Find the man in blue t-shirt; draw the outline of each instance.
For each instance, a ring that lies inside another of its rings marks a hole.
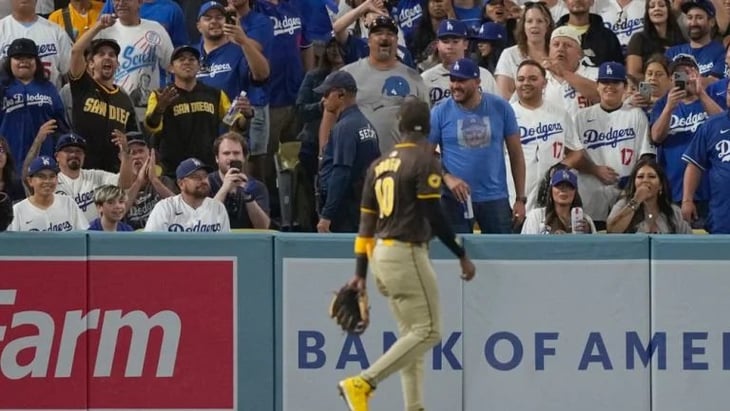
[[[680,55],[675,58],[669,67],[672,77],[677,73],[682,73],[686,78],[685,85],[680,84],[680,80],[673,80],[673,88],[663,97],[656,102],[650,114],[651,138],[653,142],[657,147],[657,162],[664,168],[670,185],[672,201],[678,204],[682,201],[685,166],[682,157],[699,126],[704,123],[708,116],[721,112],[721,109],[702,87],[697,63],[691,55]],[[706,222],[709,193],[708,179],[703,179],[694,197],[697,206],[699,217],[697,221],[693,222],[693,228],[702,228]]]
[[[682,54],[688,54],[694,57],[697,63],[700,74],[704,77],[703,82],[705,86],[724,77],[726,68],[724,58],[725,54],[723,45],[719,42],[712,39],[713,26],[716,25],[714,5],[708,0],[698,0],[682,3],[681,9],[686,14],[689,42],[671,47],[666,52],[669,61]]]
[[[334,114],[337,118],[325,147],[319,175],[321,207],[319,211],[320,217],[317,227],[318,232],[357,232],[360,219],[360,205],[365,175],[370,164],[380,156],[378,137],[374,128],[357,106],[357,83],[350,73],[343,71],[335,71],[327,76],[324,82],[313,91],[323,94],[322,102],[324,110]]]
[[[525,219],[525,165],[519,130],[514,111],[507,101],[497,96],[480,91],[480,67],[470,59],[458,59],[449,71],[451,83],[451,96],[434,107],[432,111],[429,141],[440,148],[444,173],[443,179],[447,187],[442,196],[443,205],[455,231],[463,233],[471,233],[475,219],[483,233],[512,233],[514,224],[518,227]],[[509,156],[516,194],[516,201],[510,211],[504,152],[505,145]]]
[[[698,214],[694,199],[704,173],[709,179],[709,214],[705,228],[711,234],[730,234],[730,113],[726,111],[711,117],[699,127],[682,158],[687,163],[684,175],[684,182],[682,202],[682,215],[689,221],[697,220]]]

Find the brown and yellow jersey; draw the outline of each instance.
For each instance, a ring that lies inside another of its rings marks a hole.
[[[368,170],[363,191],[361,212],[374,214],[377,218],[375,237],[393,239],[405,242],[428,242],[432,237],[431,226],[423,208],[418,204],[420,200],[440,198],[442,180],[440,164],[433,155],[431,147],[424,143],[404,143],[395,145],[393,149],[376,160]]]

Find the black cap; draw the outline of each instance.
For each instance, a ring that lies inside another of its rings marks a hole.
[[[371,22],[368,28],[369,29],[369,33],[373,33],[376,29],[384,28],[389,30],[396,34],[398,33],[398,28],[395,22],[391,17],[387,16],[378,16]]]
[[[694,56],[690,54],[680,53],[673,57],[672,61],[669,65],[669,72],[674,73],[678,67],[684,66],[696,69],[699,69],[699,66]]]
[[[340,70],[331,73],[326,77],[322,84],[312,90],[316,92],[316,93],[325,94],[331,90],[337,88],[352,91],[357,91],[357,83],[353,76],[348,72]]]
[[[192,53],[198,61],[201,57],[200,52],[197,48],[187,45],[183,45],[176,48],[174,50],[171,56],[171,61],[173,61],[180,57],[182,53],[187,52]]]
[[[121,50],[119,45],[116,40],[112,39],[104,38],[100,38],[98,39],[94,39],[86,50],[85,53],[87,58],[94,55],[98,52],[101,47],[106,46],[110,47],[114,50],[116,55],[118,56]]]
[[[430,107],[427,103],[413,96],[407,96],[404,100],[400,107],[398,116],[399,118],[399,123],[398,127],[400,132],[419,132],[427,135],[430,131]]]
[[[146,146],[148,146],[149,145],[145,136],[142,132],[136,131],[132,131],[127,133],[126,132],[127,139],[127,143],[128,145],[135,144],[142,144]]]
[[[9,46],[7,50],[7,57],[27,56],[38,57],[38,52],[36,43],[32,40],[27,38],[18,38],[13,41]]]

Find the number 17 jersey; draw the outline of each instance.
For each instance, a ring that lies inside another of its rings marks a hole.
[[[417,243],[428,242],[432,236],[430,222],[418,201],[441,198],[441,168],[430,147],[425,141],[421,143],[406,143],[396,144],[393,149],[376,160],[368,170],[363,191],[361,206],[361,213],[370,213],[377,216],[375,237]]]

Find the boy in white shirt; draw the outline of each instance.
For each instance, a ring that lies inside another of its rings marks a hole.
[[[206,165],[196,158],[188,158],[180,163],[176,170],[177,183],[180,189],[181,193],[175,196],[166,198],[157,203],[151,213],[145,227],[145,231],[194,232],[230,232],[230,224],[228,214],[223,203],[208,197],[210,190],[208,179],[208,173],[212,172],[213,168]]]
[[[27,171],[28,176],[27,183],[32,192],[31,196],[13,206],[14,218],[8,230],[13,231],[63,231],[84,230],[88,229],[88,221],[71,197],[54,194],[58,183],[58,167],[54,159],[47,156],[40,156],[30,162]]]

